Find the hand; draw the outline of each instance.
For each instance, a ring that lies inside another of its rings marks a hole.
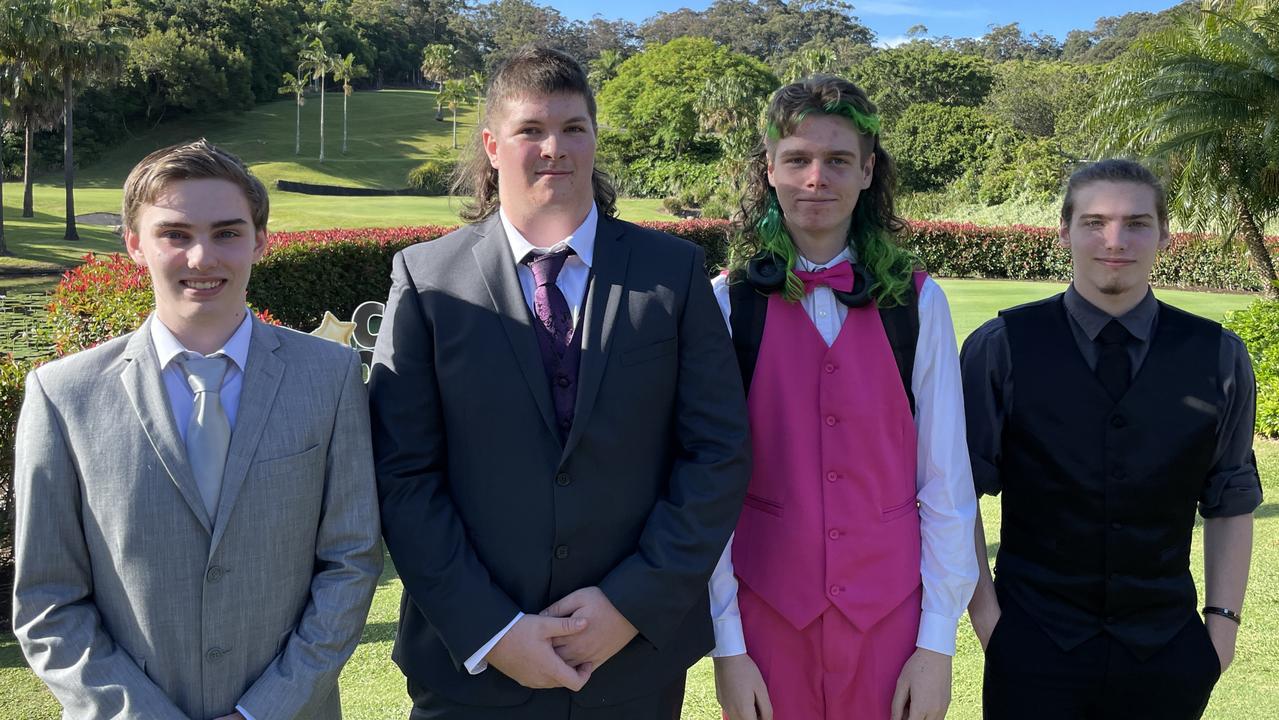
[[[992,634],[1002,614],[997,601],[990,603],[981,610],[975,613],[970,605],[969,612],[970,622],[984,652],[987,648]]]
[[[583,632],[556,638],[554,642],[555,651],[564,662],[580,670],[584,667],[589,670],[596,669],[618,652],[638,634],[637,630],[614,606],[598,587],[587,587],[571,593],[542,611],[541,615],[557,618],[585,619],[589,624]]]
[[[892,720],[940,720],[945,717],[951,697],[951,683],[952,657],[921,648],[917,648],[904,667],[898,680],[892,703]]]
[[[716,695],[725,715],[726,720],[772,720],[773,713],[766,686],[755,662],[746,654],[713,658]]]
[[[1205,620],[1208,633],[1218,657],[1222,674],[1234,660],[1236,642],[1239,625],[1226,618],[1215,615],[1207,615]]]
[[[588,627],[588,621],[583,618],[555,618],[525,615],[499,640],[486,657],[488,663],[523,686],[535,689],[561,687],[574,691],[580,690],[590,678],[590,667],[570,667],[556,653],[552,643],[555,639],[580,633]]]

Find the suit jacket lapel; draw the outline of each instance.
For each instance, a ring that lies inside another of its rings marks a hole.
[[[120,377],[126,394],[148,438],[167,473],[185,501],[206,531],[212,534],[212,526],[187,459],[185,446],[177,429],[165,388],[159,361],[151,341],[150,323],[156,321],[152,316],[129,339],[125,354],[127,361]]]
[[[564,456],[572,451],[585,429],[598,392],[609,353],[619,305],[623,294],[629,256],[629,244],[622,242],[624,227],[621,223],[601,215],[597,226],[592,270],[584,319],[578,382],[578,392],[572,427],[565,443]]]
[[[285,363],[276,353],[279,343],[274,330],[254,318],[252,322],[252,332],[240,396],[235,426],[233,430],[224,471],[216,521],[211,546],[211,552],[216,548],[224,532],[236,500],[256,453],[283,376]]]
[[[510,246],[498,216],[495,214],[487,220],[473,227],[473,232],[478,236],[472,252],[512,348],[516,359],[545,422],[553,437],[559,438],[549,386],[529,311],[511,253]]]

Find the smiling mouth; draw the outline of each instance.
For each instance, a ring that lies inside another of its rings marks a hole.
[[[216,280],[184,280],[181,284],[186,288],[198,291],[207,291],[217,289],[228,282],[224,279],[218,279]]]
[[[1125,267],[1134,263],[1135,261],[1129,259],[1111,258],[1097,258],[1096,261],[1109,267]]]

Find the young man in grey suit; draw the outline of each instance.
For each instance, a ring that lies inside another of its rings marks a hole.
[[[29,663],[58,699],[67,718],[208,719],[341,718],[336,678],[360,637],[382,562],[365,393],[358,356],[336,344],[256,321],[245,305],[250,269],[266,248],[267,193],[239,160],[201,140],[151,153],[131,173],[125,184],[123,222],[129,256],[150,270],[156,309],[138,331],[36,369],[29,377],[17,433],[15,631]]]
[[[706,277],[702,250],[687,242],[615,219],[615,195],[606,178],[594,169],[595,105],[583,72],[572,59],[554,50],[526,49],[516,53],[495,76],[488,92],[483,129],[462,179],[475,198],[464,217],[476,223],[398,254],[370,381],[374,444],[384,536],[405,588],[394,658],[408,678],[414,718],[652,720],[679,716],[686,669],[713,646],[706,582],[738,516],[748,476],[746,409],[732,347]]]

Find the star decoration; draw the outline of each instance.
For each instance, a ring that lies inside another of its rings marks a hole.
[[[309,334],[336,342],[345,346],[350,346],[352,338],[356,328],[356,323],[340,320],[326,309],[321,325]]]

